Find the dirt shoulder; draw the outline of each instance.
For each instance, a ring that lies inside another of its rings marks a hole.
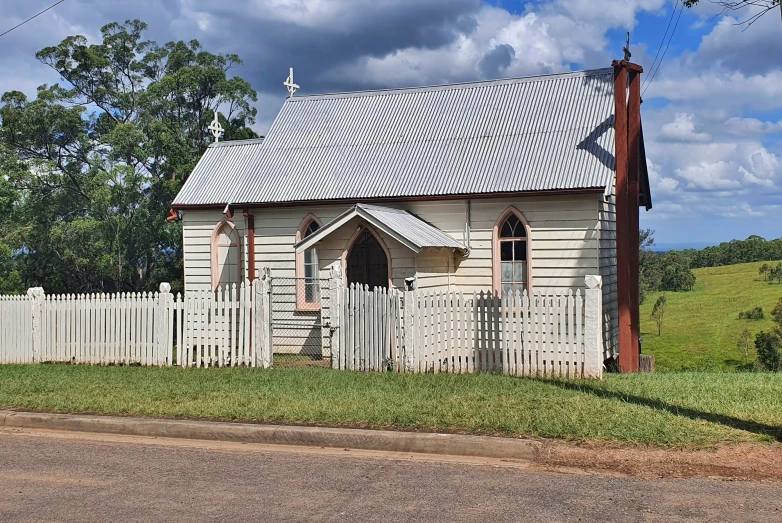
[[[597,443],[584,443],[578,444],[548,440],[544,442],[536,461],[538,465],[553,471],[579,473],[614,474],[623,476],[643,478],[701,478],[760,481],[782,481],[782,444],[734,445],[705,450],[679,450],[649,447],[634,447]]]

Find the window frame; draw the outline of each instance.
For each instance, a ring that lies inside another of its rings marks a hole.
[[[519,219],[525,230],[527,273],[527,293],[529,297],[533,289],[533,277],[532,240],[531,229],[528,222],[522,213],[516,208],[512,206],[503,211],[494,226],[492,240],[492,287],[494,292],[502,296],[501,249],[502,238],[500,236],[502,227],[508,218],[512,215]]]
[[[305,264],[304,251],[295,253],[295,273],[297,290],[296,295],[296,311],[319,311],[321,307],[320,301],[312,303],[306,301],[305,272]],[[323,223],[318,217],[313,214],[308,214],[301,222],[295,236],[295,243],[302,241],[305,237],[306,232],[313,222],[317,224],[319,229],[323,227]],[[316,270],[316,279],[318,279],[319,267],[320,259],[317,244],[308,250],[315,250],[318,267]]]
[[[210,266],[211,276],[211,286],[213,291],[217,291],[221,287],[220,278],[221,271],[220,267],[219,250],[221,247],[236,248],[236,267],[239,278],[239,282],[231,282],[240,285],[242,281],[242,257],[241,238],[234,223],[227,220],[221,220],[214,228],[212,232],[210,248],[211,248],[211,262]],[[235,242],[227,245],[218,243],[221,234],[224,228],[229,228],[228,236],[234,238]]]

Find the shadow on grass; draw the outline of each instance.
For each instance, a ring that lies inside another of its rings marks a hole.
[[[670,404],[660,400],[606,390],[584,383],[575,383],[563,381],[548,381],[548,383],[564,389],[591,394],[602,399],[614,399],[646,407],[699,421],[705,421],[723,425],[728,427],[753,433],[771,438],[776,441],[782,442],[782,426],[769,425],[722,414],[699,411],[700,410]]]

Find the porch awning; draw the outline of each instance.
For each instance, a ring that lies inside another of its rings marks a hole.
[[[301,252],[313,246],[344,225],[356,218],[361,218],[378,230],[390,236],[416,253],[427,247],[456,249],[463,254],[467,254],[467,249],[459,242],[444,232],[405,210],[391,208],[365,204],[357,204],[330,222],[308,237],[294,245],[296,252]]]

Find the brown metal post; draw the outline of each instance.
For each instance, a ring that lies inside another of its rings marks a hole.
[[[617,256],[617,282],[619,325],[619,367],[622,372],[636,372],[639,368],[639,339],[640,325],[638,307],[638,216],[640,153],[640,74],[642,70],[640,66],[624,61],[614,61],[614,75],[616,168],[616,204],[617,236],[616,240]],[[630,95],[628,104],[628,73],[629,71]]]
[[[641,123],[640,107],[641,103],[641,75],[639,71],[631,69],[629,75],[628,126],[628,193],[627,222],[629,249],[629,292],[631,319],[631,329],[630,368],[634,371],[640,370],[640,341],[639,280],[639,189],[641,165],[640,145]]]
[[[615,148],[616,182],[615,188],[617,229],[616,234],[618,309],[618,335],[619,365],[622,372],[632,371],[632,357],[630,353],[632,346],[632,340],[629,278],[629,242],[627,226],[627,213],[628,205],[627,182],[628,154],[627,133],[628,127],[627,116],[627,70],[622,62],[614,62],[615,134]]]
[[[248,276],[251,282],[256,278],[255,257],[255,245],[254,222],[254,215],[250,213],[246,208],[243,214],[247,219],[248,254]]]

